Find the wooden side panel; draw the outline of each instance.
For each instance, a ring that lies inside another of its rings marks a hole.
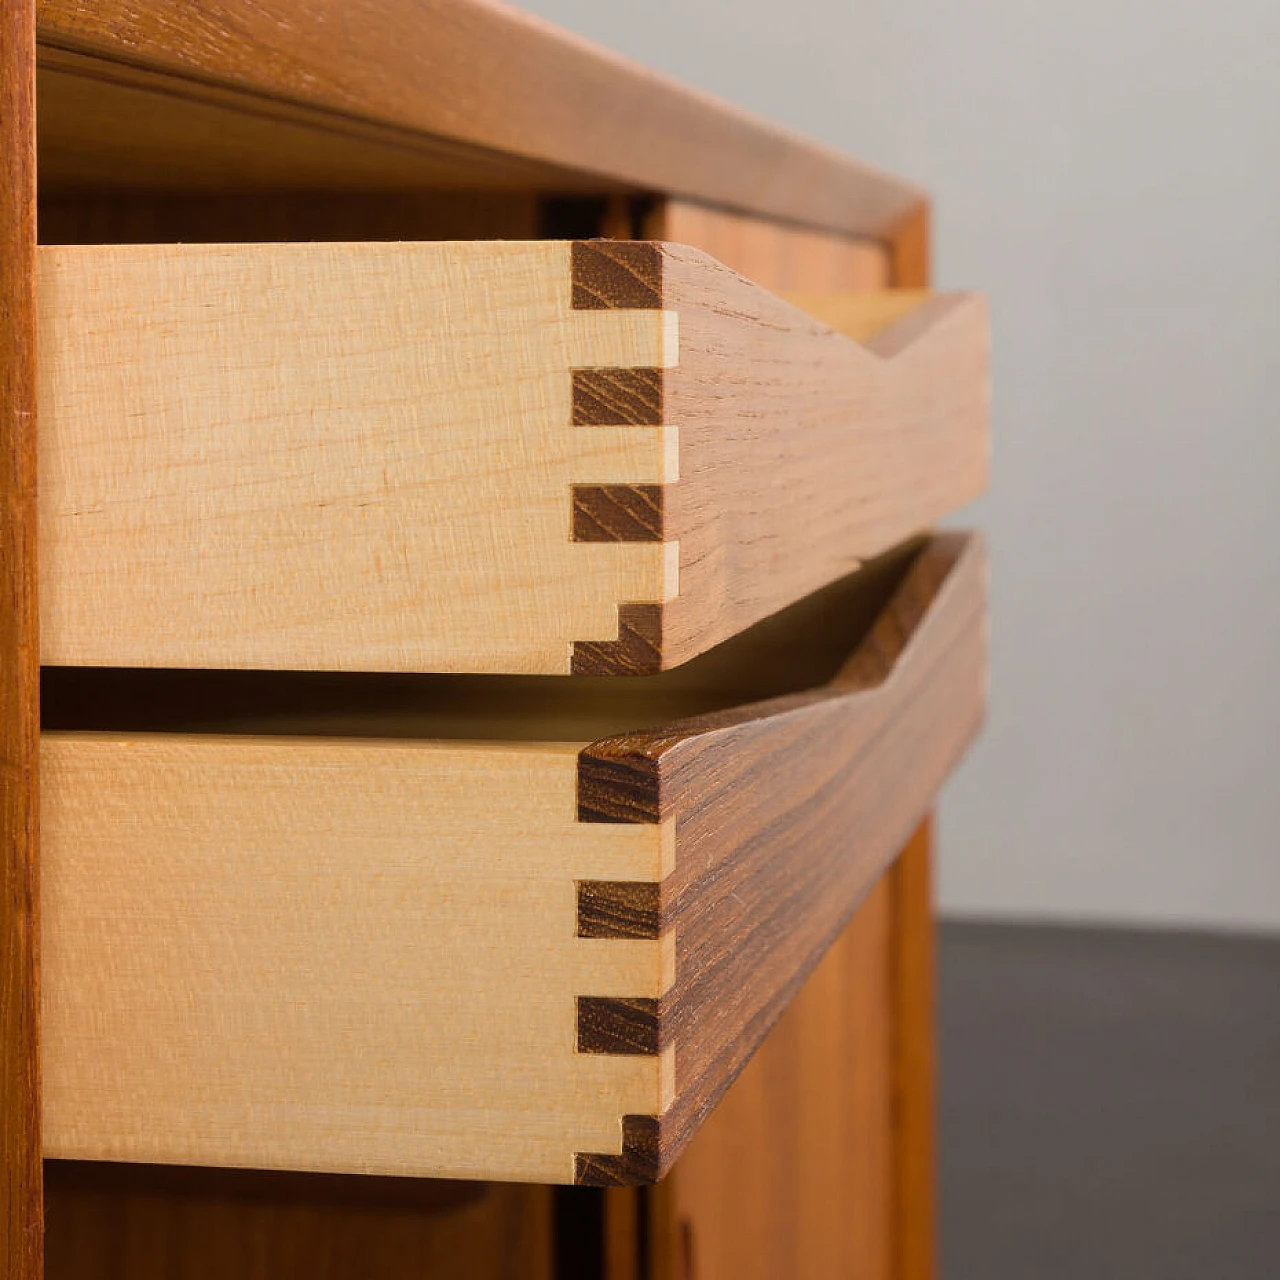
[[[617,639],[620,603],[661,601],[674,590],[674,547],[572,539],[574,485],[656,485],[666,481],[671,460],[665,428],[573,424],[572,369],[659,367],[675,358],[672,326],[662,309],[588,310],[573,306],[569,244],[547,241],[431,244],[67,247],[42,249],[41,326],[48,337],[40,377],[47,430],[42,437],[42,657],[50,665],[567,673],[573,643]]]
[[[664,1109],[670,1093],[669,1058],[576,1053],[576,997],[657,997],[671,980],[671,952],[657,941],[577,938],[575,880],[661,878],[668,856],[663,828],[580,825],[574,810],[577,746],[323,739],[44,735],[46,864],[45,1147],[50,1157],[420,1176],[572,1181],[576,1151],[620,1149],[622,1114]]]
[[[893,1230],[896,1280],[932,1280],[936,1270],[935,930],[932,884],[933,822],[931,817],[918,829],[886,878],[891,900],[893,1099]]]
[[[37,822],[38,684],[36,514],[36,415],[34,19],[30,0],[0,0],[0,479],[0,1272],[9,1280],[39,1280],[42,1243],[37,880]]]
[[[422,1280],[438,1277],[464,1277],[468,1280],[552,1280],[551,1188],[537,1185],[468,1183],[51,1161],[47,1169],[48,1241],[45,1280],[284,1280],[287,1276],[323,1280]]]
[[[895,1028],[894,1090],[895,1234],[895,1280],[934,1280],[937,1262],[935,923],[933,893],[934,826],[931,818],[919,829],[890,873],[895,906],[893,931]],[[930,205],[922,200],[897,226],[889,239],[893,285],[900,290],[926,289],[931,281],[932,234]]]
[[[668,1181],[663,1245],[691,1263],[687,1280],[823,1280],[827,1277],[885,1280],[894,1275],[892,1075],[894,1012],[892,1007],[893,893],[882,879],[801,990],[766,1041],[687,1148]],[[673,1266],[671,1280],[686,1280]]]
[[[644,237],[694,246],[775,293],[807,292],[852,294],[888,288],[885,248],[874,239],[861,239],[777,222],[746,213],[704,206],[670,197],[657,203],[646,224]]]

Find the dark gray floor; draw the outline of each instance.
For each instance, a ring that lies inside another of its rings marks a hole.
[[[950,924],[943,926],[940,952],[942,1280],[1280,1280],[1280,941],[1102,930]]]

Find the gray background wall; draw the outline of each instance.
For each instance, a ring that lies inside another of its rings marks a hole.
[[[1280,929],[1280,134],[1280,5],[1273,0],[955,0],[648,0],[643,6],[586,0],[532,0],[525,7],[624,53],[918,181],[935,192],[938,285],[983,287],[993,302],[996,394],[993,492],[964,517],[989,529],[993,556],[993,685],[987,734],[948,788],[942,808],[941,901],[950,912]]]

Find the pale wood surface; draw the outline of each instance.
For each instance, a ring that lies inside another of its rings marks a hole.
[[[567,243],[61,247],[42,250],[42,654],[46,664],[411,671],[582,672],[581,646],[597,646],[591,674],[674,666],[840,576],[976,495],[986,476],[986,313],[975,297],[931,297],[864,344],[850,340],[692,249],[636,247],[654,271],[653,301],[593,310],[574,305]],[[656,406],[604,405],[603,425],[577,426],[573,368],[656,369]],[[595,527],[582,542],[572,510],[593,485],[642,498],[650,524]],[[654,635],[635,651],[615,642],[633,605],[655,611]]]
[[[572,366],[662,365],[675,358],[673,324],[663,311],[582,311],[572,309],[567,243],[455,244],[64,248],[42,250],[42,503],[43,659],[50,664],[318,669],[567,671],[572,643],[616,637],[619,601],[662,600],[675,588],[673,554],[662,545],[574,544],[569,538],[572,483],[662,483],[671,471],[665,431],[572,427],[569,371]]]
[[[695,247],[775,293],[807,292],[822,295],[834,292],[849,295],[889,288],[886,251],[881,242],[786,224],[740,212],[673,198],[657,201],[644,225],[643,236]]]
[[[0,579],[0,1273],[9,1280],[38,1280],[41,1273],[41,1177],[37,841],[38,667],[36,587],[36,412],[34,27],[31,6],[23,0],[0,0]]]
[[[572,745],[486,745],[229,738],[45,735],[43,822],[49,844],[42,906],[46,923],[45,1149],[47,1156],[354,1172],[571,1182],[574,1152],[618,1145],[620,1114],[665,1109],[670,1060],[574,1054],[575,994],[658,996],[670,980],[671,950],[661,942],[576,939],[575,879],[659,879],[670,854],[666,829],[586,826],[575,821],[576,752]]]
[[[784,295],[787,301],[855,341],[868,342],[883,330],[904,320],[927,302],[930,296],[928,290],[905,289],[887,289],[871,293],[860,293],[787,291]]]
[[[60,69],[49,90],[47,151],[59,180],[85,182],[115,173],[114,185],[148,185],[174,165],[177,185],[194,186],[207,155],[214,185],[297,183],[306,175],[267,169],[297,154],[311,157],[314,181],[339,188],[359,184],[367,170],[393,171],[385,149],[403,151],[401,183],[443,183],[471,186],[505,180],[552,189],[575,173],[580,184],[682,195],[848,234],[882,238],[921,198],[914,188],[748,114],[666,80],[513,8],[477,0],[313,0],[302,19],[286,0],[149,0],[40,0],[37,6],[42,60]],[[368,162],[351,146],[326,163],[323,135],[349,138],[373,127],[384,136]],[[163,110],[114,100],[149,81],[168,95]],[[276,122],[289,123],[305,112],[309,136],[281,137]],[[243,140],[226,142],[237,127],[227,112],[240,116]],[[67,92],[79,95],[70,109],[57,98]]]

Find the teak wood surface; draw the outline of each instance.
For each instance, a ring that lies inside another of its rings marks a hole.
[[[575,1280],[555,1270],[551,1187],[528,1184],[494,1184],[139,1165],[50,1161],[46,1170],[49,1224],[44,1280],[366,1280]]]
[[[0,1272],[9,1280],[39,1280],[42,1226],[40,1104],[37,832],[38,676],[36,577],[36,412],[34,31],[30,6],[21,0],[0,0],[0,455]]]
[[[900,317],[871,302],[855,342],[695,250],[646,242],[575,242],[66,247],[41,250],[42,656],[47,665],[638,674],[675,666],[833,580],[976,496],[985,482],[987,397],[985,306],[969,295],[914,298]],[[856,323],[858,304],[844,300],[841,322]]]
[[[676,858],[673,872],[641,903],[632,886],[590,885],[579,889],[593,922],[618,916],[617,937],[675,938],[675,981],[655,1002],[620,1004],[611,1023],[597,1005],[586,1033],[614,1053],[618,1042],[656,1054],[675,1048],[675,1098],[665,1116],[627,1118],[621,1158],[579,1157],[580,1181],[644,1181],[661,1175],[734,1078],[916,823],[979,724],[983,697],[983,557],[979,543],[946,537],[933,539],[861,647],[822,694],[798,695],[741,712],[731,710],[649,734],[631,734],[596,743],[582,753],[578,812],[587,822],[675,824]],[[856,700],[857,719],[844,718]]]
[[[977,541],[949,535],[797,610],[806,624],[821,603],[838,624],[872,588],[890,599],[830,684],[598,742],[477,740],[504,727],[461,722],[449,738],[430,739],[433,719],[369,719],[360,736],[291,736],[271,719],[212,721],[221,733],[45,733],[45,1151],[59,1157],[596,1183],[653,1181],[665,1172],[904,840],[975,728],[982,704],[983,554]],[[777,650],[804,659],[805,631],[782,618],[765,625]]]
[[[678,195],[853,236],[883,238],[921,199],[915,188],[746,113],[668,80],[513,8],[478,0],[316,0],[301,10],[286,0],[41,0],[37,5],[43,99],[49,106],[41,141],[54,181],[64,172],[82,180],[96,155],[97,181],[122,186],[351,185],[609,187]]]
[[[670,197],[656,201],[645,210],[636,229],[619,237],[659,240],[692,246],[776,294],[836,294],[865,301],[866,293],[892,290],[887,272],[886,245],[882,240],[851,237],[837,233],[784,224],[745,212],[707,206]]]
[[[897,1137],[894,1125],[894,955],[895,903],[894,872],[892,868],[875,885],[738,1078],[679,1159],[669,1177],[652,1192],[653,1252],[678,1258],[687,1253],[690,1268],[654,1268],[654,1280],[762,1280],[855,1277],[859,1280],[901,1280],[895,1264],[894,1214]]]
[[[653,1280],[771,1280],[778,1275],[849,1275],[887,1280],[934,1280],[933,1093],[934,1012],[932,1005],[933,928],[931,822],[926,819],[842,933],[662,1184],[643,1191],[647,1228],[633,1255],[648,1259]],[[927,211],[911,222],[864,276],[840,272],[847,255],[833,245],[827,275],[797,276],[797,264],[807,268],[813,249],[799,259],[786,230],[760,226],[744,237],[740,219],[697,210],[702,246],[769,289],[809,292],[801,307],[840,304],[833,291],[884,290],[891,283],[905,293],[928,285]]]

